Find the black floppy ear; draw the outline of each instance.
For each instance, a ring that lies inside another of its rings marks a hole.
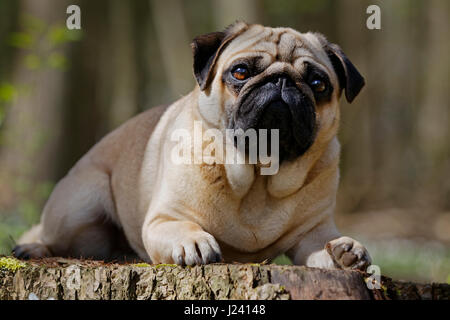
[[[361,75],[356,68],[347,57],[338,45],[327,42],[324,46],[324,48],[332,64],[339,79],[339,82],[341,89],[345,89],[345,95],[348,102],[351,103],[365,85],[365,80]]]
[[[201,90],[205,90],[208,86],[212,79],[212,72],[219,55],[229,42],[248,28],[247,24],[243,22],[237,22],[234,24],[229,26],[222,32],[215,32],[196,37],[191,44],[194,62],[193,64],[194,74]]]
[[[194,73],[195,77],[202,91],[205,89],[209,82],[210,75],[214,60],[217,52],[226,36],[224,32],[214,32],[208,34],[197,37],[193,41],[191,45],[193,52],[194,65],[193,63]]]

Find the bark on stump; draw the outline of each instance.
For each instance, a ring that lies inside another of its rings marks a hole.
[[[450,299],[450,284],[418,284],[395,281],[385,277],[381,278],[379,289],[368,290],[369,274],[356,271],[326,270],[294,266],[247,264],[215,264],[191,267],[182,267],[174,265],[114,264],[86,260],[50,259],[25,263],[9,258],[0,258],[0,299],[24,300],[29,299],[78,299],[111,300],[134,299],[142,300],[151,299],[177,299],[181,300],[200,299],[250,299],[254,300],[279,299]]]

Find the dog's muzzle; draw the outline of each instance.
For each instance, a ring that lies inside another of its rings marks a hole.
[[[306,152],[314,141],[315,136],[316,122],[315,106],[313,100],[300,90],[289,77],[283,75],[281,76],[271,77],[253,88],[238,101],[238,105],[229,126],[233,129],[241,129],[245,131],[249,129],[279,129],[279,148],[280,162],[284,160],[290,160],[300,156]],[[267,145],[270,146],[270,140]],[[266,135],[270,138],[270,134]]]

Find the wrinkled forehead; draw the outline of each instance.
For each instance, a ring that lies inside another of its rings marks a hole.
[[[270,60],[270,63],[277,61],[289,63],[295,66],[296,62],[307,59],[315,62],[321,65],[330,73],[333,68],[317,36],[312,33],[301,33],[289,28],[272,28],[259,25],[251,25],[247,30],[235,38],[231,42],[224,51],[220,59],[226,65],[239,58],[253,56],[261,56],[265,59]]]

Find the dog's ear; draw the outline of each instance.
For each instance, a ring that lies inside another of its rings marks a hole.
[[[356,68],[352,63],[347,57],[338,45],[329,43],[325,46],[325,50],[332,63],[336,73],[339,79],[340,87],[345,90],[345,95],[348,102],[351,103],[359,93],[366,83],[364,79]]]
[[[331,62],[338,77],[339,81],[340,88],[345,91],[345,95],[348,102],[351,103],[359,93],[365,84],[365,80],[353,64],[344,53],[338,45],[331,43],[326,40],[324,36],[317,34],[320,41]]]
[[[215,32],[196,37],[191,44],[194,62],[193,64],[194,74],[201,90],[205,90],[208,86],[213,78],[212,73],[218,58],[220,54],[229,43],[236,37],[245,31],[249,26],[243,22],[237,22],[228,27],[222,32]]]

